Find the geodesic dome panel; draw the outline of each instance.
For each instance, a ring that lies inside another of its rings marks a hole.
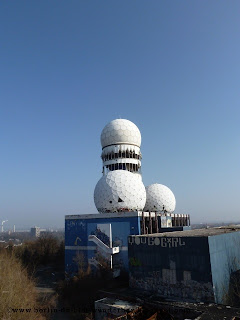
[[[107,212],[126,211],[138,211],[143,210],[146,200],[146,191],[141,179],[134,174],[130,172],[122,170],[115,170],[104,175],[98,182],[95,188],[94,193],[94,200],[97,210],[101,213]]]
[[[173,193],[169,188],[164,185],[155,183],[157,184],[153,184],[146,187],[146,203],[144,209],[144,211],[157,212],[165,211],[169,213],[170,213],[174,212],[176,205],[176,201],[175,197]]]
[[[140,147],[141,143],[141,134],[137,126],[132,122],[128,120],[124,119],[115,119],[106,125],[103,130],[101,134],[101,144],[103,148],[110,145],[123,143],[126,144],[132,144],[137,146]]]

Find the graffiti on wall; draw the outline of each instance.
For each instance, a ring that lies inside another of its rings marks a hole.
[[[163,216],[161,218],[161,226],[162,228],[167,227],[172,227],[172,221],[171,217]]]
[[[141,290],[143,289],[149,292],[157,293],[161,296],[169,298],[180,299],[190,299],[196,301],[214,302],[214,298],[213,287],[211,282],[199,282],[194,280],[182,281],[177,281],[173,278],[171,282],[162,279],[160,276],[156,276],[153,272],[148,273],[148,276],[136,277],[133,270],[131,271],[129,278],[129,284],[130,288],[135,288]]]
[[[78,237],[77,236],[74,242],[74,244],[75,246],[80,245],[82,240]]]
[[[69,231],[73,229],[74,228],[79,228],[83,230],[87,229],[86,228],[86,222],[85,222],[81,220],[66,220],[66,230]]]
[[[185,246],[185,243],[181,237],[138,237],[129,237],[128,242],[131,245],[135,244],[137,245],[144,244],[149,246],[153,246],[168,247],[168,248]]]

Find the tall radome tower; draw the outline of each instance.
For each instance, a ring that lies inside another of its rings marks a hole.
[[[101,134],[102,153],[101,156],[103,163],[102,168],[103,175],[96,185],[94,192],[94,201],[97,208],[100,213],[126,212],[143,210],[146,202],[146,191],[142,181],[141,172],[141,154],[140,150],[141,142],[141,135],[139,130],[135,124],[128,120],[124,119],[115,119],[105,126]]]
[[[106,125],[103,130],[101,134],[101,138],[102,152],[101,156],[103,163],[103,175],[107,174],[109,171],[120,170],[126,170],[133,173],[137,174],[141,176],[141,159],[142,157],[140,149],[141,143],[141,134],[138,128],[135,124],[128,120],[124,119],[115,119]]]

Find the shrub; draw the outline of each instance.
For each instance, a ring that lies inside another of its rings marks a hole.
[[[23,268],[21,264],[15,257],[11,252],[6,252],[5,250],[1,250],[0,253],[0,319],[9,320],[41,320],[45,319],[42,315],[35,311],[40,309],[37,300],[37,294],[35,288],[35,284],[33,280],[29,279],[26,269]]]
[[[14,248],[14,252],[16,256],[20,259],[23,265],[27,267],[29,272],[31,273],[40,265],[49,265],[51,262],[57,266],[64,266],[64,242],[59,240],[51,235],[44,235],[39,238],[35,240],[26,242],[20,247]]]

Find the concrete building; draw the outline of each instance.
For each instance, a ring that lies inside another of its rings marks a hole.
[[[240,227],[221,227],[217,228],[201,229],[167,233],[136,236],[129,236],[128,244],[129,252],[129,275],[130,287],[148,291],[164,297],[180,300],[205,301],[206,302],[225,303],[229,290],[230,278],[236,271],[240,269]]]
[[[116,212],[114,213],[80,215],[67,215],[65,221],[65,271],[69,274],[75,273],[78,270],[79,258],[81,258],[81,265],[87,266],[89,264],[97,268],[103,259],[109,262],[117,275],[121,271],[128,271],[128,235],[138,235],[157,232],[161,232],[161,230],[181,230],[184,228],[189,228],[189,215],[175,215],[175,218],[178,219],[182,226],[172,228],[172,217],[169,215],[162,215],[154,213],[142,212]]]
[[[36,238],[39,237],[40,237],[40,227],[35,226],[31,228],[30,232],[31,236]]]

